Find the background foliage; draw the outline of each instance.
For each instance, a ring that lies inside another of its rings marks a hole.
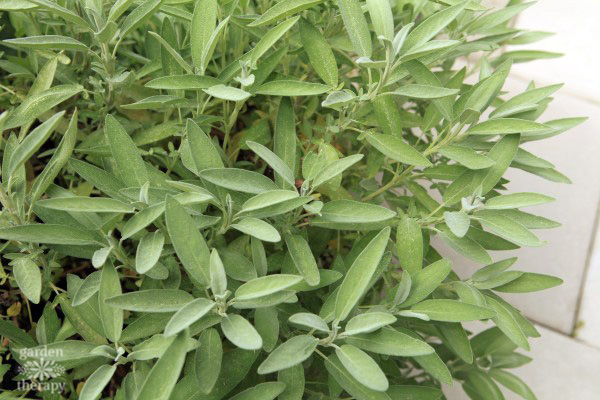
[[[25,393],[29,397],[147,399],[439,399],[441,383],[459,382],[473,399],[503,399],[499,384],[527,399],[536,398],[526,384],[508,370],[527,363],[528,339],[539,335],[534,326],[498,294],[531,292],[556,286],[561,279],[511,269],[517,260],[487,253],[544,244],[531,230],[557,227],[558,223],[519,209],[554,200],[538,193],[507,193],[506,169],[517,168],[555,182],[569,182],[552,164],[523,149],[521,144],[557,135],[581,122],[581,117],[547,121],[541,116],[559,85],[538,87],[532,82],[524,93],[509,94],[501,90],[513,63],[559,55],[535,50],[502,51],[505,45],[529,45],[549,34],[512,28],[511,19],[533,3],[510,0],[506,6],[490,10],[478,1],[429,0],[290,0],[274,1],[222,0],[5,0],[0,3],[2,30],[0,117],[2,164],[0,233],[2,254],[2,386],[18,395],[16,365],[24,362],[22,349],[55,349],[61,355],[50,359],[67,370],[54,380],[66,383],[62,393]],[[468,277],[457,276],[448,257],[434,248],[440,241],[483,266]],[[462,323],[483,320],[487,329],[474,336]]]

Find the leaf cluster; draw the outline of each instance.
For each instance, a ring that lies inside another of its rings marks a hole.
[[[472,399],[504,399],[500,385],[528,400],[536,398],[524,382],[509,371],[528,362],[529,340],[540,333],[502,294],[534,292],[561,284],[561,279],[511,268],[516,261],[497,252],[544,244],[534,232],[559,226],[557,222],[521,209],[554,201],[550,196],[530,192],[509,193],[506,171],[512,167],[554,182],[570,182],[553,164],[523,149],[522,144],[555,136],[582,122],[583,118],[544,119],[543,114],[560,85],[538,87],[533,81],[518,95],[502,90],[513,63],[556,57],[556,53],[511,48],[540,41],[549,34],[515,29],[510,20],[533,4],[514,0],[492,10],[477,0],[280,0],[5,0],[0,3],[2,34],[0,61],[1,204],[0,227],[2,301],[0,374],[10,393],[52,399],[285,399],[433,400],[442,398],[441,384],[460,383]],[[13,384],[11,368],[29,360],[40,349],[56,350],[48,360],[65,368],[63,393],[25,393]],[[481,266],[469,276],[459,276],[454,270],[452,252],[438,250],[440,243]],[[470,321],[487,321],[487,329],[475,334],[462,325]]]

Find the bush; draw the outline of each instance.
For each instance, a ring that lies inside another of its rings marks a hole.
[[[55,398],[178,399],[340,399],[439,399],[441,385],[458,381],[473,399],[502,399],[498,383],[527,399],[535,398],[526,384],[508,371],[531,360],[516,349],[529,350],[528,338],[539,336],[534,326],[499,294],[538,291],[560,284],[559,278],[509,269],[517,258],[494,260],[487,252],[544,244],[531,230],[557,227],[558,223],[519,209],[554,200],[538,193],[507,193],[506,169],[517,168],[551,181],[569,182],[552,164],[521,148],[521,144],[558,135],[582,121],[576,117],[536,123],[560,85],[537,87],[533,82],[517,96],[501,91],[513,63],[558,55],[534,50],[499,51],[505,46],[533,43],[548,34],[514,29],[510,19],[532,4],[515,1],[491,11],[474,1],[459,1],[317,0],[246,1],[188,0],[3,0],[0,117],[2,168],[0,235],[4,262],[1,321],[4,386],[14,393]],[[440,242],[484,267],[462,279],[453,270],[452,255],[436,251]],[[463,322],[484,320],[488,329],[474,335]]]

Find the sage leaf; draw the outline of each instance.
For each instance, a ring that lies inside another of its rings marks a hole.
[[[102,392],[116,371],[116,365],[108,366],[110,365],[102,365],[92,373],[85,383],[81,391],[79,398],[85,400],[95,400]]]
[[[110,297],[106,298],[105,303],[111,307],[118,309],[142,312],[173,312],[178,310],[194,299],[189,293],[184,291],[175,289],[148,289]]]
[[[121,285],[119,279],[118,273],[115,268],[111,263],[107,263],[102,270],[98,295],[98,302],[101,320],[105,336],[111,341],[116,343],[120,338],[123,326],[123,314],[122,310],[110,307],[106,302],[107,299],[116,296],[120,296],[122,292]]]
[[[419,313],[423,313],[433,320],[449,322],[460,322],[484,319],[492,318],[496,316],[496,312],[492,309],[461,302],[456,300],[440,299],[432,299],[423,301],[411,307],[411,310]]]
[[[358,382],[373,390],[384,392],[388,389],[389,385],[387,378],[376,362],[365,352],[351,345],[343,345],[336,349],[336,354],[343,365]]]
[[[175,335],[187,328],[205,315],[214,308],[215,304],[213,301],[202,298],[197,298],[180,308],[171,318],[165,328],[164,335],[167,337]]]
[[[226,338],[232,343],[241,349],[250,350],[259,350],[262,346],[262,339],[253,326],[245,319],[241,316],[236,314],[225,316],[221,322],[221,328]]]
[[[303,47],[307,54],[311,64],[321,79],[328,85],[332,87],[336,86],[338,81],[338,67],[331,47],[321,32],[306,19],[301,18],[299,23],[300,31],[300,37]]]
[[[165,212],[165,217],[168,232],[176,252],[186,271],[191,278],[203,286],[207,286],[210,280],[209,269],[209,263],[210,255],[208,247],[202,235],[194,225],[194,222],[183,206],[178,203],[174,198],[170,197],[166,199]]]
[[[345,320],[367,289],[369,284],[386,248],[390,233],[390,228],[385,228],[378,233],[358,256],[350,268],[340,287],[336,300],[335,307],[335,316],[337,320]]]
[[[29,258],[23,257],[16,260],[13,264],[13,273],[18,286],[22,293],[33,303],[37,305],[40,301],[42,286],[42,275],[39,268],[35,262]]]
[[[270,353],[268,357],[262,362],[258,368],[258,373],[263,375],[289,368],[301,363],[310,357],[316,348],[319,340],[309,335],[299,335],[293,337],[282,344]]]
[[[355,50],[359,57],[366,57],[370,58],[372,54],[372,44],[369,30],[366,19],[364,15],[358,0],[339,0],[338,5],[344,24],[346,30]]]
[[[394,323],[397,319],[393,315],[385,312],[374,311],[358,315],[349,320],[343,333],[349,336],[364,333],[368,333],[373,332],[383,327]]]
[[[251,280],[245,283],[238,288],[235,293],[236,300],[247,300],[265,296],[287,289],[297,283],[301,281],[301,277],[296,275],[284,274],[274,274]]]
[[[209,328],[201,333],[199,341],[200,345],[195,352],[194,363],[194,371],[197,383],[202,393],[207,394],[211,392],[217,382],[221,369],[223,358],[223,354],[222,343],[218,332],[214,328]]]
[[[417,150],[411,146],[407,144],[401,139],[391,135],[368,133],[365,138],[369,144],[370,144],[382,153],[393,160],[411,165],[424,166],[432,166],[431,162]]]
[[[243,218],[243,219],[234,224],[231,225],[231,227],[239,231],[247,234],[267,242],[279,242],[281,239],[279,232],[271,225],[266,222],[259,219],[253,218]]]
[[[249,24],[249,26],[263,26],[283,19],[287,17],[314,6],[322,2],[322,0],[283,0],[270,8],[258,18]]]
[[[320,280],[319,270],[309,245],[303,237],[299,235],[287,235],[285,238],[287,248],[295,266],[306,282],[311,286],[315,286],[319,284]]]
[[[169,397],[176,384],[184,364],[188,346],[187,342],[189,335],[187,331],[183,331],[177,335],[173,341],[154,365],[148,374],[141,387],[137,395],[136,400],[149,399],[164,399]]]
[[[146,235],[141,239],[136,252],[136,271],[141,274],[146,273],[154,267],[158,261],[161,255],[163,249],[165,238],[159,231],[155,231]]]

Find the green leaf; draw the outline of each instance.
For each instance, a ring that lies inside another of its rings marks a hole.
[[[176,336],[174,340],[151,369],[143,383],[136,397],[136,400],[150,400],[167,399],[173,390],[178,379],[184,364],[188,347],[189,332],[183,331]]]
[[[306,282],[311,286],[315,286],[319,284],[320,280],[319,270],[311,249],[307,241],[301,235],[287,235],[285,238],[287,248],[297,270],[302,276]]]
[[[389,2],[385,0],[367,0],[367,6],[375,32],[378,36],[382,36],[392,42],[394,35],[394,24],[392,11]]]
[[[464,211],[460,211],[450,212],[446,211],[444,214],[444,220],[446,224],[452,232],[456,237],[461,238],[465,236],[470,226],[470,218]]]
[[[37,344],[34,339],[25,332],[13,324],[15,323],[5,320],[0,320],[0,335],[8,338],[14,343],[20,345],[24,347],[35,347]]]
[[[85,30],[89,30],[90,28],[89,24],[85,22],[86,21],[72,11],[54,2],[47,0],[28,0],[29,2],[37,5],[54,13],[58,15],[67,21],[71,22],[85,29]]]
[[[493,309],[473,305],[455,300],[443,299],[424,300],[423,301],[411,307],[411,311],[421,313],[426,315],[433,320],[437,321],[454,322],[460,322],[486,319],[495,317],[496,313]]]
[[[278,382],[264,382],[241,392],[232,397],[231,396],[231,400],[251,400],[255,399],[268,400],[273,400],[283,392],[286,386],[284,383]]]
[[[449,228],[442,226],[439,227],[441,239],[449,246],[460,254],[470,259],[479,263],[486,264],[491,263],[492,259],[483,246],[474,240],[467,236],[460,238],[454,235]]]
[[[275,129],[273,141],[273,151],[289,168],[293,173],[296,169],[296,154],[297,140],[296,135],[294,110],[290,98],[281,98],[275,121]],[[276,176],[275,180],[278,186],[282,188],[286,187],[283,181],[283,177]]]
[[[221,36],[225,30],[228,24],[230,17],[228,16],[219,23],[217,27],[210,36],[207,44],[204,48],[202,55],[201,62],[202,66],[201,71],[203,74],[208,65],[212,58],[214,51]]]
[[[487,194],[498,182],[511,164],[516,154],[520,141],[520,135],[506,135],[497,142],[488,153],[488,157],[495,161],[494,165],[488,169],[478,171],[477,181],[481,182],[482,190],[482,195]]]
[[[484,15],[472,21],[467,28],[469,32],[473,33],[480,32],[484,32],[501,24],[509,20],[522,11],[534,4],[532,1],[531,3],[515,4]]]
[[[123,322],[123,314],[122,310],[112,308],[106,303],[106,299],[116,296],[120,296],[122,292],[118,274],[115,268],[111,263],[106,263],[102,270],[98,295],[98,304],[103,328],[106,338],[115,343],[119,340],[122,332]]]
[[[387,95],[395,95],[408,97],[422,99],[437,99],[453,95],[458,93],[458,89],[450,89],[442,87],[418,84],[408,84],[410,85],[405,85],[393,91],[394,92],[384,93]]]
[[[182,58],[178,51],[171,46],[163,37],[155,32],[148,32],[148,34],[156,39],[163,47],[177,64],[184,70],[189,74],[193,73],[192,67]]]
[[[212,249],[210,256],[210,284],[211,290],[214,295],[220,296],[224,295],[227,289],[227,279],[223,263],[216,249]]]
[[[111,152],[117,166],[117,170],[123,181],[127,186],[134,187],[142,187],[149,179],[146,167],[137,147],[131,138],[116,119],[111,115],[107,115],[105,121],[105,136],[110,147]]]
[[[193,161],[197,172],[200,172],[209,168],[223,168],[223,162],[218,150],[210,138],[193,120],[188,119],[186,125],[186,130]]]
[[[260,17],[248,24],[249,27],[260,26],[266,25],[278,21],[312,7],[322,2],[322,0],[284,0],[277,3],[260,16]]]
[[[322,318],[315,314],[309,313],[296,313],[291,316],[288,320],[289,323],[295,325],[304,327],[310,330],[314,329],[322,332],[329,333],[330,330],[327,324]]]
[[[285,390],[279,396],[279,400],[302,400],[302,397],[305,391],[305,382],[304,369],[302,365],[298,364],[293,367],[278,371],[278,381],[286,384]]]
[[[370,389],[382,392],[384,392],[388,389],[389,385],[387,378],[377,363],[365,352],[351,345],[343,345],[336,349],[336,354],[343,365],[357,381]]]
[[[102,271],[95,271],[86,277],[83,281],[81,285],[75,292],[75,294],[72,299],[72,306],[75,307],[80,305],[84,303],[91,298],[94,294],[98,292],[100,288]]]
[[[518,346],[528,351],[530,350],[530,347],[526,337],[521,328],[510,311],[494,298],[490,296],[486,296],[486,302],[489,307],[496,311],[496,315],[493,320],[497,327],[514,343]]]
[[[533,104],[537,107],[538,103],[552,94],[562,87],[562,84],[553,85],[539,88],[534,88],[526,91],[515,96],[498,106],[490,115],[490,117],[496,117],[500,118],[516,114],[518,109],[524,105]]]
[[[267,177],[256,172],[234,168],[211,168],[200,172],[201,178],[216,185],[232,190],[247,193],[251,193],[255,194],[278,189],[277,185]]]
[[[363,158],[363,154],[358,154],[350,156],[337,160],[333,161],[323,168],[315,177],[312,183],[312,187],[317,187],[325,183],[331,179],[339,175],[346,170],[358,162]]]
[[[231,225],[231,227],[241,232],[257,238],[263,241],[270,242],[278,242],[282,239],[279,233],[273,226],[266,222],[259,219],[253,218],[244,218],[239,221]]]
[[[14,175],[15,171],[23,165],[27,160],[31,158],[36,151],[44,144],[62,120],[62,116],[66,113],[63,111],[55,114],[28,134],[22,142],[15,148],[13,153],[10,158],[8,170],[3,172],[9,176]]]
[[[236,290],[235,295],[236,300],[240,300],[240,301],[252,299],[269,295],[289,288],[302,280],[301,276],[288,274],[275,274],[253,279],[243,284]]]
[[[252,197],[246,201],[238,215],[243,216],[250,215],[258,218],[273,217],[293,210],[300,207],[312,199],[309,197],[299,197],[298,192],[287,190],[269,190]]]
[[[48,49],[59,50],[73,50],[86,52],[89,50],[87,46],[77,40],[69,37],[57,35],[46,35],[42,36],[32,36],[20,38],[3,40],[6,43],[19,47],[44,50]]]
[[[525,399],[530,400],[536,400],[537,398],[533,392],[528,386],[528,385],[515,375],[503,370],[494,368],[489,371],[490,376],[496,381],[518,395]]]
[[[148,207],[134,214],[135,215],[125,223],[121,229],[121,238],[124,240],[129,238],[137,233],[146,227],[162,215],[165,210],[165,205],[162,203],[160,203],[155,205]]]
[[[192,280],[197,282],[203,286],[207,286],[210,280],[209,269],[209,261],[210,255],[208,247],[202,235],[195,226],[193,220],[182,205],[180,205],[174,198],[170,197],[166,199],[165,216],[167,229],[174,248],[184,268]]]
[[[493,400],[503,400],[504,396],[499,388],[491,378],[485,373],[476,369],[471,369],[466,374],[466,379],[463,385],[463,390],[472,398],[483,398]]]
[[[474,215],[481,223],[483,227],[508,240],[519,245],[535,247],[545,244],[539,238],[518,222],[495,211],[484,211],[486,210],[475,213]]]
[[[130,205],[114,199],[98,197],[89,197],[75,196],[73,197],[65,197],[39,200],[37,203],[38,206],[56,210],[75,212],[113,213],[133,213],[135,208]]]
[[[341,285],[336,299],[335,310],[335,316],[337,320],[341,321],[345,320],[364,294],[368,287],[387,246],[391,228],[387,227],[380,231],[369,243],[357,257],[348,271]]]
[[[342,364],[336,354],[331,354],[325,361],[325,366],[330,375],[345,391],[358,400],[390,400],[390,397],[386,394],[382,392],[370,389],[358,382],[346,369]]]
[[[293,17],[279,24],[273,28],[267,31],[267,32],[258,42],[252,51],[250,62],[251,66],[256,66],[259,58],[272,48],[275,43],[298,21],[299,17]]]
[[[368,230],[380,228],[389,224],[396,213],[386,208],[379,206],[367,203],[350,200],[335,200],[326,203],[322,209],[320,215],[312,220],[312,225],[331,229],[348,230]]]
[[[57,105],[83,91],[83,87],[79,85],[59,85],[27,97],[14,111],[10,113],[4,125],[4,129],[12,129],[30,123]],[[76,112],[73,115],[76,121]]]
[[[491,167],[494,163],[494,161],[486,156],[477,153],[473,150],[467,147],[450,145],[443,147],[439,150],[440,154],[463,165],[472,170],[482,169]]]
[[[373,311],[366,313],[357,315],[349,320],[344,330],[344,334],[349,336],[354,335],[373,332],[385,326],[392,324],[396,321],[396,317],[386,312]]]
[[[206,89],[222,83],[217,79],[212,77],[187,74],[188,75],[174,75],[155,78],[145,84],[145,87],[154,89],[173,90],[195,90]]]
[[[411,336],[388,327],[386,327],[375,332],[350,336],[345,339],[346,343],[350,344],[366,351],[393,356],[397,356],[404,357],[426,355],[434,352],[433,348],[423,341],[411,337]]]
[[[329,86],[317,83],[292,80],[275,80],[263,84],[256,89],[256,94],[274,96],[288,96],[292,97],[297,96],[313,96],[325,93],[330,90]]]
[[[424,386],[408,385],[391,385],[387,393],[390,397],[395,400],[437,400],[441,398],[443,394],[441,390],[433,387]],[[444,1],[448,3],[448,0]]]
[[[218,11],[218,4],[216,0],[201,0],[196,3],[192,18],[190,32],[190,46],[193,63],[195,67],[204,72],[207,64],[203,58],[204,51],[209,45],[209,41],[211,36],[215,30],[216,26]]]
[[[442,259],[433,263],[421,270],[411,275],[412,281],[410,292],[404,302],[400,303],[400,307],[407,307],[415,304],[427,298],[446,278],[452,270],[452,262],[447,259]]]
[[[332,87],[336,86],[338,82],[338,67],[331,47],[321,32],[306,19],[301,18],[299,23],[300,27],[300,37],[303,47],[307,54],[311,64],[321,79],[328,85]],[[304,2],[309,0],[300,0]]]
[[[0,228],[0,239],[36,243],[56,244],[65,245],[99,245],[100,243],[94,235],[89,231],[69,226],[52,224],[31,224],[4,228]]]
[[[467,332],[460,323],[437,322],[436,326],[440,332],[442,341],[456,354],[465,362],[471,364],[473,361],[473,353]]]
[[[346,30],[355,50],[359,57],[366,57],[370,58],[372,54],[372,45],[371,38],[367,22],[358,0],[338,0],[338,5],[344,24]]]
[[[19,288],[25,296],[28,299],[35,304],[39,304],[42,288],[42,275],[38,266],[33,260],[27,257],[21,257],[12,263],[14,277]]]
[[[105,303],[110,306],[118,309],[142,312],[172,312],[177,311],[194,299],[191,295],[185,291],[174,289],[148,289],[122,294],[105,299]]]
[[[201,318],[214,308],[215,304],[213,301],[203,298],[197,298],[180,308],[169,321],[166,326],[164,332],[165,337],[172,336],[179,333]]]
[[[147,234],[141,239],[137,247],[135,263],[136,271],[141,274],[144,274],[151,270],[157,263],[161,255],[165,240],[164,236],[158,230]]]
[[[365,137],[368,143],[370,144],[382,153],[393,160],[411,165],[422,166],[432,166],[431,162],[420,152],[413,147],[406,143],[400,138],[395,136],[384,134],[369,133]]]
[[[551,126],[546,125],[532,121],[514,118],[497,118],[485,121],[471,127],[467,132],[470,135],[501,135],[522,133],[525,135],[533,133],[537,134],[550,132],[554,130]]]
[[[116,365],[108,366],[110,365],[102,365],[92,373],[85,383],[83,387],[79,396],[79,399],[84,400],[94,400],[100,396],[105,387],[110,381],[112,377],[116,371]]]
[[[236,314],[230,314],[222,319],[221,326],[223,333],[228,340],[239,348],[247,350],[259,350],[262,346],[262,339],[253,326],[245,319],[241,316]]]
[[[526,293],[548,289],[559,285],[563,283],[562,279],[548,275],[535,273],[525,272],[519,278],[515,279],[508,283],[494,288],[495,291],[510,293]]]
[[[215,386],[220,375],[223,358],[223,352],[221,339],[219,334],[214,328],[210,328],[202,332],[199,339],[199,346],[195,353],[194,362],[194,371],[197,383],[201,393],[207,394],[211,392]]]
[[[423,261],[423,238],[421,228],[417,221],[404,215],[403,214],[397,228],[396,240],[397,254],[398,259],[402,268],[407,271],[412,275],[421,270]]]
[[[410,50],[427,42],[434,37],[455,19],[459,16],[466,6],[467,2],[463,2],[447,8],[433,14],[422,22],[414,29],[409,33],[404,43],[403,49]]]
[[[525,207],[530,206],[543,204],[555,201],[552,197],[536,193],[526,192],[519,193],[514,193],[493,197],[485,202],[485,209],[493,209],[500,210]]]
[[[149,0],[142,3],[131,12],[127,16],[124,20],[120,27],[120,37],[122,38],[126,36],[135,29],[140,26],[157,11],[161,4],[163,0]]]
[[[254,313],[254,321],[255,327],[261,337],[263,342],[262,349],[267,352],[271,352],[275,347],[279,339],[280,327],[280,322],[278,316],[278,312],[276,307],[262,307],[256,309]]]
[[[241,89],[221,84],[207,88],[202,90],[207,94],[219,99],[237,102],[247,100],[251,95],[251,94]]]
[[[257,370],[259,374],[263,375],[289,368],[301,363],[310,357],[317,347],[318,339],[309,335],[301,335],[293,337],[282,344],[270,353],[264,361],[260,365]]]
[[[258,143],[251,141],[247,141],[246,143],[250,149],[256,153],[260,157],[278,174],[278,176],[293,187],[295,185],[294,176],[293,172],[287,164],[273,152],[264,146]]]

